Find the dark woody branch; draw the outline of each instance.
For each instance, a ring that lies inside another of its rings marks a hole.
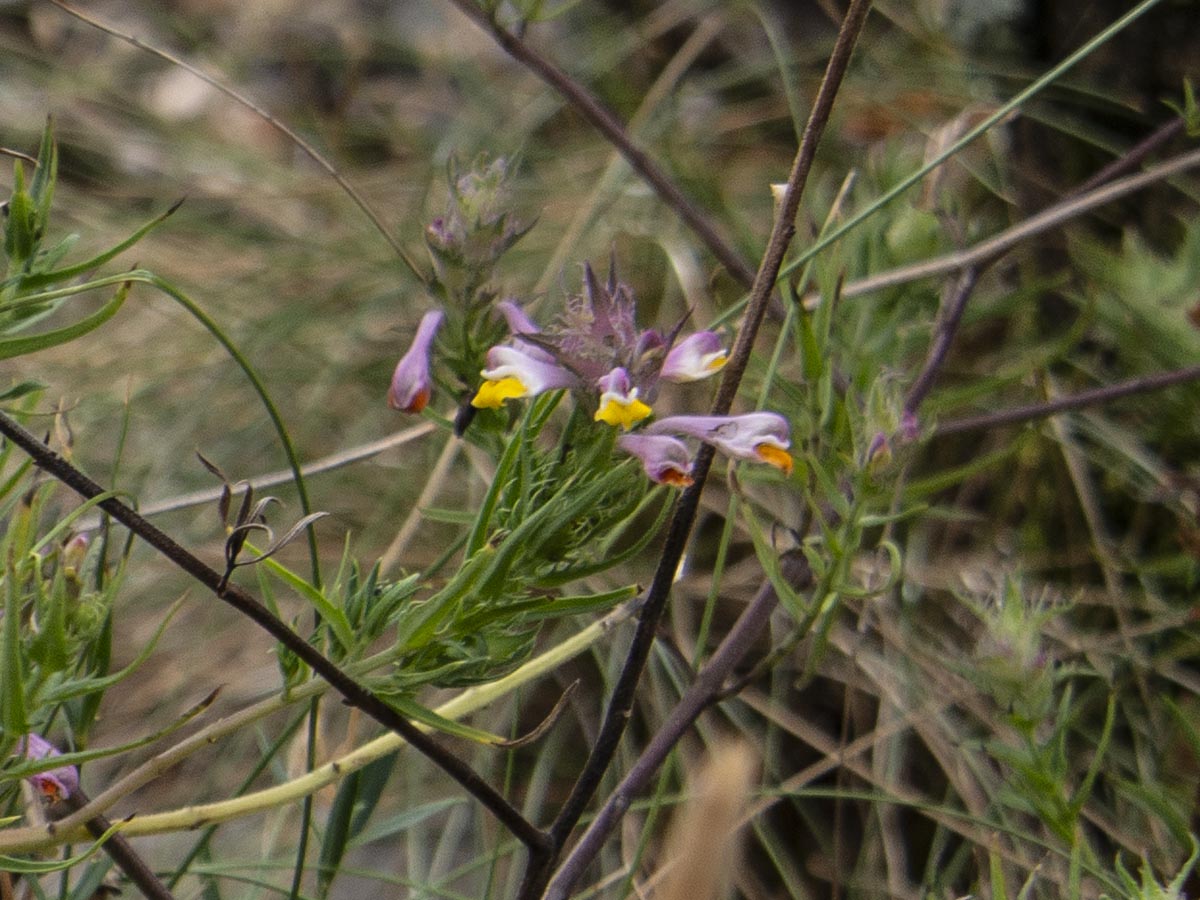
[[[635,695],[698,509],[700,496],[713,458],[713,447],[703,444],[693,464],[694,483],[683,492],[674,511],[663,550],[637,624],[635,634],[587,762],[550,829],[550,846],[546,857],[531,860],[519,895],[526,900],[542,896],[553,866],[595,792],[616,751],[632,711]],[[712,409],[714,415],[728,414],[748,363],[753,345],[770,303],[785,253],[794,233],[794,221],[819,142],[870,7],[870,0],[852,0],[837,38],[800,144],[761,265],[755,277],[748,306]]]

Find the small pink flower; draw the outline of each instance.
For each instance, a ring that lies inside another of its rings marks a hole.
[[[601,392],[599,407],[594,416],[594,421],[600,421],[627,430],[633,425],[649,416],[652,411],[650,406],[640,400],[638,388],[632,385],[627,371],[620,366],[598,379],[597,385]]]
[[[538,395],[547,391],[578,386],[578,379],[566,369],[552,362],[538,358],[517,348],[497,345],[489,350],[487,356],[488,368],[481,373],[485,381],[471,402],[476,408],[500,408],[508,399],[521,399]]]
[[[641,461],[647,476],[657,483],[666,484],[677,487],[686,487],[692,484],[691,461],[687,447],[681,441],[666,435],[652,435],[635,433],[622,435],[617,438],[617,446],[623,451],[636,457]]]
[[[649,434],[679,434],[693,437],[711,444],[727,455],[735,458],[767,463],[791,475],[793,460],[787,450],[790,446],[789,425],[784,417],[768,411],[732,416],[673,416],[652,423],[645,431]]]
[[[700,331],[690,335],[672,347],[666,356],[660,374],[663,379],[678,383],[695,381],[707,378],[719,371],[727,361],[728,353],[722,345],[718,335],[711,331]]]
[[[409,349],[399,362],[394,372],[388,395],[388,403],[394,410],[410,413],[419,413],[426,407],[432,392],[432,384],[430,374],[430,354],[432,343],[444,318],[443,311],[432,311],[425,314],[422,319]]]
[[[28,776],[29,780],[44,798],[52,802],[60,801],[69,797],[79,788],[78,769],[74,766],[64,766]],[[39,735],[31,733],[21,739],[17,745],[17,752],[30,760],[39,760],[61,755],[59,750]]]

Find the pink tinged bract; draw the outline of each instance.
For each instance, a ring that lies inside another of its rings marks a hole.
[[[79,788],[78,769],[74,766],[63,766],[27,777],[42,796],[51,801],[59,801],[67,798]],[[17,745],[17,752],[31,760],[40,760],[61,755],[59,750],[39,735],[31,733],[21,739]]]
[[[678,383],[691,382],[707,378],[719,371],[726,363],[729,354],[722,345],[718,335],[711,331],[701,331],[692,334],[673,346],[664,360],[660,375],[663,379]]]
[[[687,447],[680,441],[668,435],[654,435],[636,433],[620,435],[617,439],[617,445],[621,450],[638,458],[642,463],[646,475],[655,482],[683,488],[692,484],[691,461]]]
[[[540,333],[538,326],[532,321],[518,304],[510,300],[503,300],[496,304],[496,309],[501,313],[514,339],[513,343],[520,351],[536,359],[546,362],[554,362],[554,356],[547,351],[529,341],[524,341],[520,339],[522,335],[535,335]]]
[[[394,409],[409,413],[419,413],[426,407],[432,392],[432,383],[430,375],[430,354],[432,343],[444,318],[443,311],[430,311],[422,317],[411,346],[396,367],[388,393],[388,403]]]
[[[790,475],[794,463],[787,450],[790,446],[790,427],[785,417],[769,412],[757,412],[734,416],[680,416],[668,417],[653,423],[645,431],[651,434],[678,434],[693,437],[711,444],[725,454],[735,458],[768,463]]]

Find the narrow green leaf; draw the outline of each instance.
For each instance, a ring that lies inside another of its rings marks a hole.
[[[34,206],[31,198],[27,191],[23,165],[18,159],[14,164],[14,184],[7,211],[4,248],[10,267],[22,267],[31,256],[35,246]]]
[[[360,778],[360,795],[350,827],[350,840],[352,841],[363,832],[380,799],[384,796],[386,784],[399,758],[399,752],[386,755],[369,763],[358,771]]]
[[[58,148],[54,138],[52,121],[48,118],[41,139],[38,156],[38,166],[30,183],[29,194],[35,205],[35,226],[39,232],[44,232],[49,219],[49,214],[56,184],[58,161]]]
[[[94,313],[68,326],[33,336],[0,339],[0,360],[21,356],[72,341],[94,330],[114,316],[123,304],[129,292],[130,283],[125,283],[118,290],[112,299]]]
[[[102,677],[107,675],[111,665],[113,630],[113,619],[111,612],[106,616],[99,635],[88,649],[86,665],[88,671],[94,672]],[[81,744],[86,745],[88,734],[98,715],[105,692],[101,690],[84,693],[78,707],[77,717],[73,724],[75,733]]]
[[[33,289],[74,279],[93,271],[112,260],[133,246],[175,212],[184,201],[180,200],[173,205],[165,212],[143,225],[127,238],[105,251],[87,260],[50,272],[32,273],[20,279],[21,286],[26,289]],[[0,289],[6,286],[8,282],[0,283]]]
[[[435,729],[445,734],[485,745],[495,745],[504,743],[506,739],[492,733],[446,718],[423,706],[406,696],[389,696],[388,703],[407,718]]]
[[[0,647],[0,715],[0,725],[7,734],[19,736],[26,734],[28,730],[25,696],[24,674],[21,655],[20,626],[20,605],[17,590],[15,569],[10,559],[6,564],[5,581],[5,614],[3,618],[3,643]]]
[[[112,859],[106,857],[95,861],[89,866],[72,888],[69,900],[91,900],[95,897],[104,895],[98,893],[101,884],[113,865]]]
[[[125,820],[113,824],[82,854],[62,860],[49,861],[29,860],[8,856],[0,855],[0,871],[34,875],[48,874],[68,869],[81,864],[97,853],[108,839],[125,825]]]
[[[486,541],[491,519],[501,493],[507,483],[511,471],[517,459],[525,432],[524,425],[517,433],[511,436],[497,467],[493,480],[481,505],[472,530],[469,534],[465,550],[465,557],[470,558],[481,549]],[[527,411],[524,423],[528,422],[529,413]]]
[[[89,761],[118,755],[153,743],[170,735],[206,711],[216,699],[219,693],[219,689],[213,691],[162,728],[129,742],[104,748],[60,754],[40,760],[32,760],[20,765],[14,766],[4,771],[4,780],[28,776],[67,765],[79,765]]]
[[[350,835],[350,826],[354,809],[359,796],[361,781],[360,771],[354,771],[344,779],[338,790],[327,818],[318,864],[318,897],[325,899],[336,876],[345,852]]]
[[[44,389],[47,385],[33,380],[26,380],[19,383],[6,390],[0,392],[0,402],[15,400],[27,395]]]
[[[67,636],[66,611],[67,597],[65,579],[60,567],[55,573],[48,590],[43,578],[33,580],[38,597],[38,631],[30,643],[29,655],[44,674],[58,673],[67,669],[71,662],[67,648]]]
[[[301,577],[273,559],[267,559],[262,562],[267,570],[293,589],[312,604],[333,631],[338,640],[346,651],[352,650],[355,645],[354,633],[343,610]]]
[[[420,511],[422,518],[428,521],[457,525],[472,525],[476,520],[476,515],[468,511],[435,507],[422,507]]]
[[[452,579],[445,587],[427,601],[413,606],[411,614],[397,623],[396,647],[408,650],[419,648],[432,639],[439,626],[463,598],[474,589],[476,584],[495,556],[495,552],[487,546],[466,560]]]
[[[402,811],[379,823],[370,829],[357,834],[357,838],[352,839],[351,846],[360,846],[379,840],[393,837],[397,834],[410,829],[430,818],[467,801],[465,797],[453,796],[422,804]]]
[[[118,672],[101,676],[72,680],[61,684],[39,696],[40,702],[46,705],[60,704],[72,698],[100,693],[119,683],[139,668],[152,653],[168,624],[182,606],[184,601],[182,597],[173,604],[149,640],[132,661]]]
[[[536,621],[548,619],[555,619],[567,616],[606,611],[618,604],[633,598],[638,594],[639,588],[636,584],[597,594],[550,598],[543,601],[541,608],[533,610],[523,617],[525,621]]]

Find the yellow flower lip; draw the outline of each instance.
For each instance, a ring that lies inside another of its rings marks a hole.
[[[652,412],[651,407],[638,399],[635,390],[630,396],[624,397],[606,392],[601,399],[601,405],[594,416],[594,420],[627,430],[640,421],[648,417]]]
[[[478,408],[500,409],[507,400],[523,398],[528,394],[527,388],[517,377],[507,376],[496,380],[485,380],[471,401],[471,405]]]
[[[761,461],[781,470],[788,476],[792,474],[794,463],[792,456],[785,450],[768,443],[760,443],[753,449]]]

